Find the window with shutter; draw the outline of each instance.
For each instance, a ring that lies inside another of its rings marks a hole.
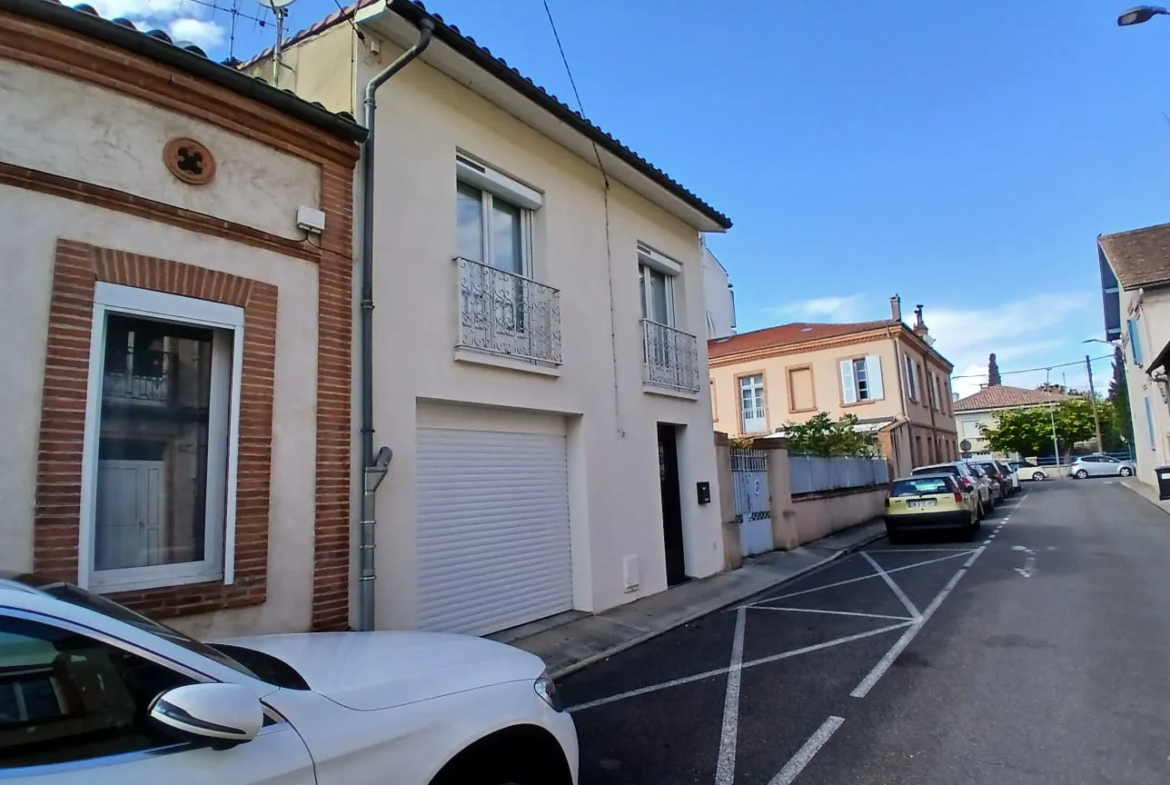
[[[1140,341],[1138,326],[1135,320],[1131,319],[1126,321],[1132,358],[1134,363],[1140,366],[1143,362],[1142,349]]]
[[[858,391],[853,371],[853,360],[841,360],[839,365],[842,389],[842,399],[844,404],[853,404],[858,402]]]
[[[814,385],[812,367],[807,367],[788,369],[788,380],[790,411],[794,413],[799,412],[812,411],[816,409]]]
[[[865,364],[866,372],[869,383],[870,398],[873,400],[880,400],[884,399],[884,387],[881,368],[881,357],[872,355],[865,358]]]
[[[917,396],[914,381],[914,372],[912,360],[909,355],[903,355],[905,374],[907,396],[913,401],[917,401]]]

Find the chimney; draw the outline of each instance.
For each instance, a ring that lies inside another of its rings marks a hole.
[[[900,296],[897,294],[890,298],[890,303],[893,322],[902,322],[901,301]]]
[[[925,339],[928,333],[928,329],[923,320],[923,304],[918,304],[915,309],[916,322],[913,328],[913,332],[921,338]]]

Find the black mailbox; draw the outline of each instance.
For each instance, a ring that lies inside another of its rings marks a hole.
[[[706,504],[710,503],[711,499],[710,483],[705,481],[697,483],[697,496],[699,504]]]

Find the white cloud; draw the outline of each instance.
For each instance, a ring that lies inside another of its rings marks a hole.
[[[846,296],[831,296],[804,300],[766,309],[771,315],[791,321],[846,322],[858,320],[862,305],[866,303],[865,295],[857,294]]]
[[[184,0],[90,0],[101,16],[108,19],[121,18],[130,18],[138,29],[145,31],[155,28],[165,29],[174,40],[194,43],[204,49],[210,49],[222,45],[226,38],[226,27],[214,18],[212,9]]]
[[[989,354],[995,351],[1001,372],[1061,363],[1075,359],[1082,349],[1081,337],[1089,320],[1101,318],[1094,310],[1095,299],[1082,291],[1037,295],[974,309],[927,308],[923,318],[936,342],[934,347],[955,365],[953,388],[962,396],[974,394],[987,380]],[[1049,375],[1042,370],[1024,374],[1008,374],[1002,379],[1005,384],[1030,388],[1049,380],[1054,383],[1065,383],[1073,387],[1083,387],[1086,381],[1084,367],[1072,366],[1053,370]]]
[[[210,49],[220,45],[224,41],[225,31],[223,27],[211,20],[204,20],[186,17],[173,20],[169,25],[168,31],[173,39],[177,41],[189,41],[204,49]]]

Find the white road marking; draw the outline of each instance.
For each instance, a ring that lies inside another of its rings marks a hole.
[[[862,556],[866,559],[895,595],[900,601],[914,620],[921,618],[921,614],[899,586],[893,581],[889,575],[868,553],[862,552]]]
[[[872,579],[880,577],[876,574],[871,574],[799,591],[773,597],[766,598],[756,603],[757,605],[802,595],[826,589]],[[892,574],[962,556],[968,554],[971,550],[965,550],[928,560],[887,570],[887,574]]]
[[[810,609],[787,607],[780,607],[756,605],[744,606],[748,609],[757,610],[805,613],[836,615],[890,620],[909,621],[914,621],[915,617],[907,617],[855,612],[815,609]]]
[[[989,545],[991,541],[990,537],[983,541],[983,545],[985,546]]]
[[[934,599],[924,612],[920,620],[913,623],[855,689],[850,696],[857,698],[864,698],[893,662],[905,649],[950,593],[961,578],[969,568],[965,566],[960,568],[939,594]],[[980,550],[975,559],[984,552]],[[975,563],[973,558],[970,563]]]
[[[974,562],[982,553],[984,549],[981,547],[974,552],[968,560],[964,563],[963,567],[968,568],[972,566]]]
[[[968,548],[914,548],[892,549],[867,549],[864,553],[907,553],[930,552],[969,552],[973,549]]]
[[[741,608],[738,612],[732,647],[725,698],[725,703],[716,773],[716,785],[733,785],[735,768],[739,708],[745,626],[746,622],[746,608]]]
[[[778,774],[770,781],[768,785],[790,785],[844,722],[843,718],[835,716],[830,716],[795,754]]]
[[[903,622],[876,629],[760,658],[742,663],[741,670],[841,645],[906,627],[914,622]],[[722,675],[729,671],[724,667],[632,690],[570,707],[569,713],[597,707],[618,701]]]

